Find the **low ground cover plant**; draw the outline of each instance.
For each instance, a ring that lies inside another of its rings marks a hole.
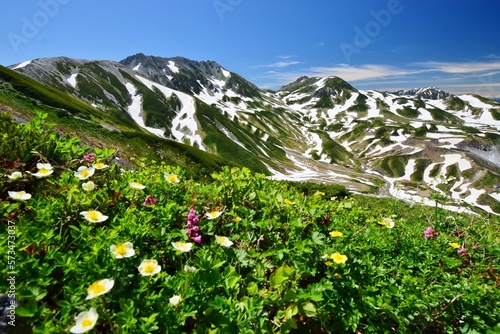
[[[349,196],[330,198],[321,190],[309,191],[290,183],[272,181],[247,169],[226,168],[203,179],[188,178],[192,173],[175,166],[145,161],[136,162],[133,169],[123,169],[113,157],[113,150],[84,147],[76,138],[63,137],[48,130],[42,115],[27,125],[18,124],[1,116],[2,144],[0,160],[0,241],[3,277],[15,276],[16,324],[22,323],[34,333],[420,333],[500,333],[499,220],[495,217],[457,214],[395,201]],[[8,294],[11,284],[3,279],[0,293]]]

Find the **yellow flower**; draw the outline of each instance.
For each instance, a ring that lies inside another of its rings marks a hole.
[[[332,264],[332,262],[330,261],[326,261],[325,264],[327,266],[331,266]]]
[[[185,242],[171,242],[171,245],[177,250],[181,252],[188,252],[192,249],[193,243]]]
[[[77,171],[73,175],[81,180],[85,180],[89,178],[94,175],[95,171],[95,168],[93,167],[80,166]]]
[[[206,213],[206,218],[209,219],[215,219],[219,217],[222,213],[222,212],[214,210],[213,211]]]
[[[132,256],[136,253],[135,252],[133,248],[133,244],[130,242],[127,242],[123,243],[119,243],[110,246],[110,250],[115,257],[115,258],[119,259],[120,258],[127,258]]]
[[[92,223],[97,223],[102,222],[108,219],[108,216],[102,214],[101,212],[93,210],[89,210],[91,211],[84,211],[79,213],[88,221]]]
[[[38,172],[37,173],[33,173],[32,175],[38,178],[46,177],[52,174],[53,172],[53,167],[48,163],[37,163]]]
[[[233,243],[229,238],[223,236],[219,236],[215,235],[216,241],[221,245],[225,247],[230,247],[234,244]]]
[[[342,264],[346,262],[348,258],[346,258],[348,257],[337,252],[335,253],[330,255],[330,259],[332,259],[335,263],[340,264]]]
[[[143,184],[142,184],[138,182],[130,182],[129,184],[132,188],[141,190],[146,188],[145,187]]]
[[[165,173],[164,176],[165,180],[169,182],[170,183],[175,184],[180,182],[180,181],[176,174],[170,173]]]
[[[452,248],[457,249],[461,247],[460,244],[453,242],[454,243],[449,243],[449,244]]]
[[[339,237],[343,236],[343,233],[338,231],[332,231],[328,234],[332,237]]]
[[[90,191],[94,189],[95,187],[95,185],[93,181],[89,181],[87,182],[82,184],[82,186],[83,190],[88,191]]]
[[[110,291],[114,285],[114,280],[107,279],[103,279],[95,282],[90,285],[87,289],[88,295],[86,298],[88,300],[93,298],[104,294]]]
[[[98,170],[99,170],[109,167],[109,166],[101,162],[100,162],[93,164],[93,167]]]
[[[324,196],[325,194],[325,193],[321,191],[317,191],[312,195],[315,196]]]
[[[384,218],[377,224],[379,224],[388,228],[393,228],[395,224],[393,220],[390,218]]]
[[[335,273],[334,276],[335,277],[340,279],[341,278],[343,277],[338,273]]]
[[[232,220],[235,222],[239,222],[243,219],[239,217],[238,217],[236,217]]]
[[[288,199],[284,199],[284,203],[288,205],[292,205],[296,203]]]
[[[8,196],[15,200],[20,200],[22,201],[30,199],[32,195],[23,191],[8,191]]]
[[[141,262],[141,263],[138,268],[139,271],[142,276],[151,276],[156,274],[160,272],[161,270],[161,266],[159,265],[158,264],[157,260],[151,259],[146,259]]]
[[[77,317],[75,318],[76,322],[75,326],[73,326],[70,330],[71,333],[84,333],[92,329],[95,325],[97,321],[98,317],[98,315],[95,308],[92,307],[89,311],[79,313]]]

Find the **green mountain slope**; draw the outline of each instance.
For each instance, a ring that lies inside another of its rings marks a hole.
[[[87,145],[97,147],[107,147],[117,149],[117,156],[128,164],[131,160],[160,161],[167,163],[176,163],[197,168],[201,174],[220,169],[222,166],[235,165],[232,161],[228,161],[222,158],[202,151],[191,146],[160,138],[143,131],[126,113],[121,112],[121,117],[116,117],[112,114],[107,114],[84,103],[67,94],[49,86],[44,85],[30,78],[4,67],[0,66],[0,110],[10,113],[18,119],[28,121],[39,113],[46,113],[48,122],[60,133],[73,135],[78,137]],[[12,161],[18,158],[11,156]]]

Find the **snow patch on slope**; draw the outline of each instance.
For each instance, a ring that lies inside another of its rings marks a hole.
[[[181,102],[182,106],[181,110],[177,113],[176,117],[172,120],[172,127],[171,131],[176,141],[181,142],[188,140],[192,146],[196,146],[201,149],[206,151],[206,147],[203,145],[201,136],[197,134],[198,130],[198,124],[195,118],[196,111],[194,98],[189,95],[179,91],[174,90],[162,85],[149,80],[140,76],[136,75],[139,80],[150,89],[154,87],[158,89],[168,98],[173,94],[177,96]]]
[[[137,94],[137,90],[135,86],[130,83],[126,83],[125,85],[128,91],[132,98],[132,103],[127,109],[127,111],[136,123],[141,127],[152,133],[157,135],[164,138],[164,130],[155,128],[148,127],[146,126],[142,117],[142,95]]]
[[[167,65],[172,72],[177,73],[179,73],[179,69],[176,65],[174,61],[169,61],[168,65]]]
[[[74,73],[76,74],[72,74],[69,78],[66,79],[69,84],[75,89],[77,84],[76,79],[78,75],[78,73]]]
[[[28,61],[23,62],[19,64],[13,68],[12,69],[14,70],[22,68],[28,65],[32,62],[32,60],[28,60]]]

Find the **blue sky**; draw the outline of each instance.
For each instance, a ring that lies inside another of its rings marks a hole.
[[[500,97],[500,1],[490,0],[308,0],[144,0],[2,0],[0,6],[0,64],[6,66],[36,58],[62,56],[94,60],[121,60],[136,53],[166,57],[181,56],[196,60],[214,60],[227,69],[236,72],[260,87],[275,89],[304,75],[313,76],[337,75],[360,89],[392,90],[426,86],[435,86],[454,93],[475,93],[490,97]]]

